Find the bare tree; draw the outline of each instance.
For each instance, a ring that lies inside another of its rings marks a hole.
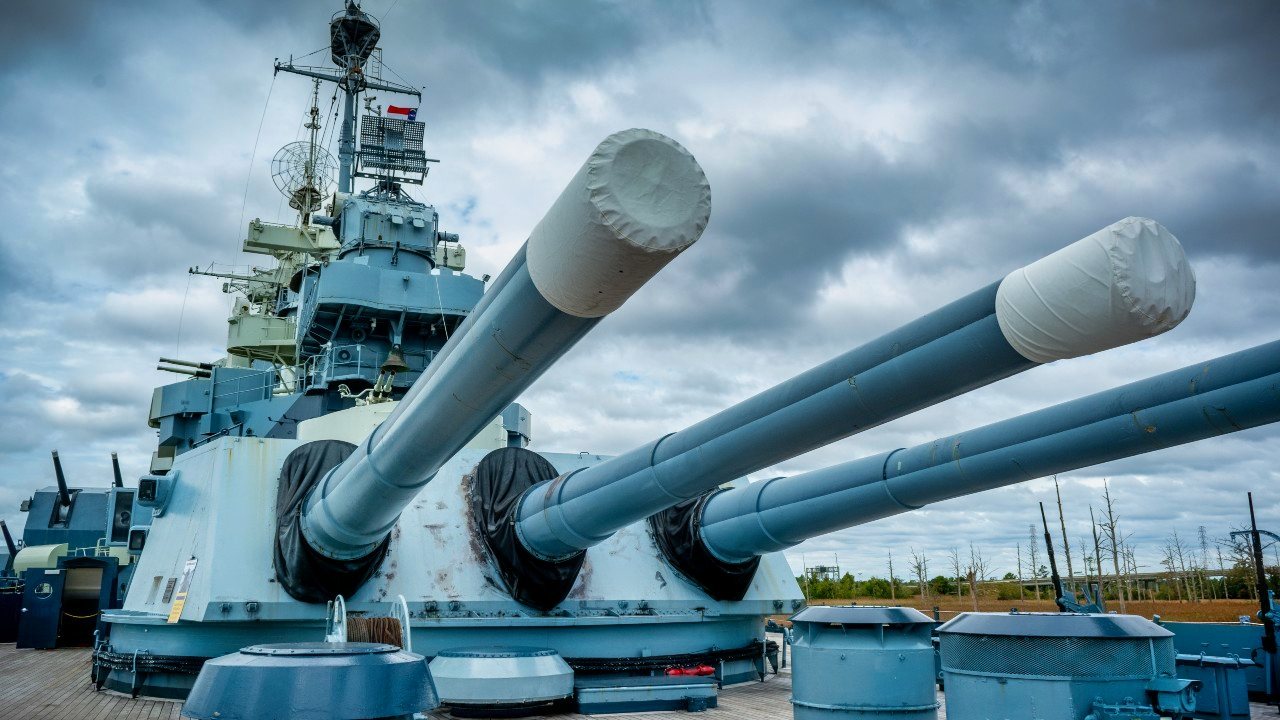
[[[1101,547],[1098,531],[1099,527],[1095,519],[1092,506],[1090,506],[1090,513],[1093,538],[1094,554],[1093,559],[1095,572],[1098,579],[1098,585],[1101,593],[1105,595],[1105,582],[1103,577]]]
[[[913,547],[910,548],[911,558],[911,568],[917,582],[922,600],[927,600],[928,596],[928,560],[924,555],[916,553]]]
[[[1119,581],[1123,586],[1126,600],[1132,601],[1134,598],[1133,582],[1128,561],[1128,556],[1130,553],[1130,547],[1128,541],[1129,536],[1124,536],[1121,540],[1117,550],[1119,557],[1113,557],[1113,564],[1118,566]]]
[[[1082,536],[1080,543],[1085,577],[1085,583],[1087,587],[1093,582],[1092,575],[1092,562],[1087,550],[1087,544]]]
[[[975,612],[979,610],[977,583],[985,579],[989,571],[989,561],[984,558],[980,550],[970,543],[969,562],[966,568],[966,575],[970,589],[973,608]]]
[[[948,556],[956,583],[956,590],[957,600],[962,599],[962,587],[964,580],[964,572],[961,559],[957,547],[952,546]]]
[[[1035,524],[1029,524],[1029,560],[1035,595],[1037,601],[1041,600],[1040,579],[1038,570],[1039,564],[1038,544],[1036,528]]]
[[[1070,583],[1074,584],[1074,574],[1072,557],[1065,522],[1063,506],[1060,491],[1058,478],[1056,474],[1053,476],[1057,501],[1063,546],[1063,551],[1066,559],[1068,574],[1068,579]]]
[[[1198,598],[1189,572],[1186,559],[1188,554],[1186,546],[1184,545],[1175,529],[1171,535],[1172,547],[1180,574],[1182,584],[1186,592],[1187,599],[1193,602],[1198,602]]]
[[[891,597],[891,600],[896,601],[896,587],[891,548],[888,552],[888,561],[889,581]]]
[[[1136,549],[1131,544],[1127,544],[1125,548],[1126,572],[1130,577],[1136,577],[1139,571],[1136,561]],[[1141,590],[1140,585],[1138,590]]]
[[[802,589],[803,595],[806,601],[808,601],[810,597],[809,582],[809,573],[807,564],[807,560],[804,554],[802,552],[802,576],[804,579],[804,585]]]
[[[1206,591],[1203,579],[1203,567],[1200,563],[1194,548],[1186,542],[1183,546],[1184,554],[1181,562],[1186,565],[1185,576],[1191,587],[1191,594],[1193,602],[1199,602],[1205,598]]]
[[[1163,551],[1161,564],[1165,567],[1169,581],[1173,586],[1177,595],[1178,602],[1183,602],[1182,588],[1181,583],[1176,579],[1177,571],[1176,553],[1171,542],[1166,542]]]
[[[1025,601],[1025,593],[1022,556],[1020,543],[1016,543],[1017,563],[1017,576],[1020,601]]]
[[[1106,518],[1101,527],[1112,558],[1114,571],[1116,576],[1117,596],[1121,613],[1126,613],[1126,602],[1128,598],[1127,585],[1123,582],[1120,567],[1120,558],[1122,551],[1122,546],[1126,538],[1122,537],[1118,528],[1118,517],[1115,511],[1114,500],[1109,491],[1109,484],[1104,478],[1104,500],[1106,512]]]

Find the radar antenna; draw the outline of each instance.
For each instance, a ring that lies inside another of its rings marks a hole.
[[[318,102],[319,80],[315,80],[309,122],[304,126],[309,132],[308,140],[289,143],[278,151],[272,161],[272,175],[275,185],[288,200],[290,206],[301,213],[303,226],[309,224],[310,215],[319,209],[333,179],[337,164],[332,155],[317,144],[317,135],[320,128]]]

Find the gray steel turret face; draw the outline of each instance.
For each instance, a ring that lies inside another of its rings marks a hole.
[[[653,131],[632,129],[610,135],[591,154],[485,297],[395,409],[349,459],[331,471],[309,498],[299,521],[308,543],[317,553],[338,561],[369,556],[389,534],[404,508],[449,459],[594,326],[600,318],[616,309],[664,266],[697,240],[710,218],[710,190],[698,161],[675,141]]]

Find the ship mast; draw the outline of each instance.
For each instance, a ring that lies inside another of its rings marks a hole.
[[[308,195],[314,197],[315,203],[312,202],[312,197],[308,197],[301,210],[302,216],[302,225],[309,225],[313,205],[318,208],[320,198],[313,196],[318,196],[316,167],[318,146],[317,141],[318,132],[320,128],[318,101],[320,80],[316,79],[313,82],[313,92],[312,103],[309,113],[309,121],[305,126],[309,132],[309,141],[307,161],[305,165],[305,173],[304,188]]]
[[[324,67],[295,65],[291,57],[287,62],[275,61],[275,73],[285,72],[334,83],[343,93],[343,117],[339,141],[339,157],[338,192],[349,193],[353,191],[353,181],[355,176],[357,107],[358,95],[368,89],[404,94],[420,99],[422,93],[415,87],[369,77],[365,72],[365,67],[380,37],[380,30],[375,18],[361,10],[354,0],[349,0],[345,10],[334,15],[331,21],[331,59],[338,68],[336,72]]]

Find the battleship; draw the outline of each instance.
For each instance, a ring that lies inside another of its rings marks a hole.
[[[279,150],[271,174],[297,221],[247,223],[242,249],[270,264],[244,273],[192,270],[220,280],[233,299],[224,358],[161,358],[159,368],[185,377],[154,390],[147,419],[159,438],[147,475],[104,493],[101,511],[71,512],[94,496],[60,482],[33,495],[24,547],[11,544],[5,572],[22,597],[19,648],[92,644],[91,691],[125,702],[168,699],[189,718],[386,718],[433,712],[472,716],[723,710],[744,717],[753,703],[744,687],[786,676],[772,713],[799,717],[937,718],[937,682],[945,678],[946,717],[1035,717],[1074,718],[1240,717],[1206,714],[1212,689],[1234,702],[1243,677],[1201,655],[1196,677],[1180,664],[1174,631],[1139,617],[1108,614],[1059,588],[1059,614],[969,613],[943,625],[905,608],[808,607],[782,551],[813,537],[978,492],[1280,421],[1280,340],[988,425],[789,477],[746,483],[752,473],[1019,373],[1138,342],[1154,342],[1192,313],[1197,281],[1178,237],[1149,217],[1122,218],[877,339],[870,340],[731,407],[617,455],[533,451],[534,414],[518,401],[526,389],[664,267],[695,247],[713,217],[711,184],[693,154],[672,137],[646,129],[623,129],[601,139],[498,277],[468,274],[465,244],[421,193],[431,167],[416,87],[378,77],[382,27],[351,0],[329,20],[329,66],[278,59],[273,71],[312,84],[307,137]],[[1275,687],[1275,620],[1264,595],[1260,616],[1240,628],[1263,652],[1248,670]],[[322,85],[342,98],[335,158],[324,145],[318,99]],[[76,517],[95,518],[83,537],[68,536]],[[374,106],[371,92],[403,98],[404,105]],[[791,629],[773,626],[774,616],[791,616]],[[93,618],[73,628],[65,617]]]

